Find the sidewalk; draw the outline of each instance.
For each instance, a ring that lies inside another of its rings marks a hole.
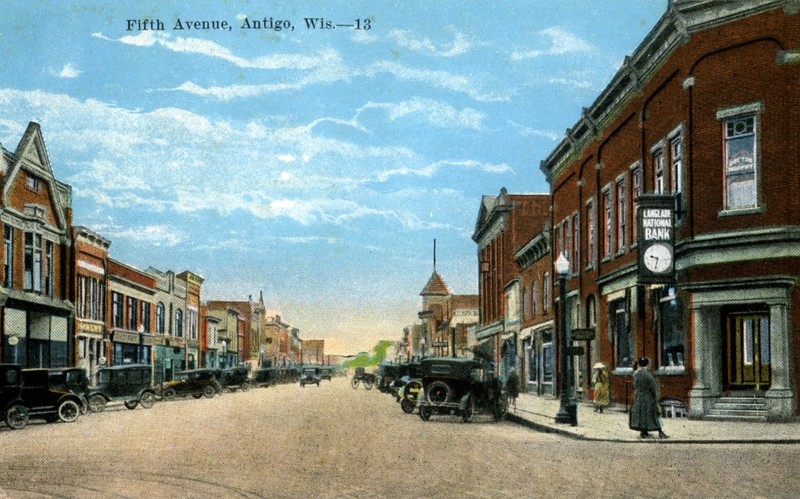
[[[508,420],[542,431],[555,433],[571,438],[596,441],[621,442],[660,443],[789,443],[800,444],[800,422],[786,422],[774,423],[759,421],[728,421],[690,420],[686,418],[663,418],[664,430],[670,438],[666,440],[660,440],[656,438],[641,439],[638,432],[628,428],[628,415],[624,410],[624,406],[606,408],[603,413],[595,412],[590,404],[582,403],[578,405],[577,426],[555,423],[555,416],[560,406],[560,400],[522,393],[509,409]]]

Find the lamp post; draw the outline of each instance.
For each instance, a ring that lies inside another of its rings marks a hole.
[[[558,309],[560,348],[561,352],[560,359],[560,373],[561,381],[560,406],[555,418],[555,423],[568,423],[573,426],[577,426],[577,407],[571,399],[571,379],[573,375],[570,360],[570,344],[567,327],[566,298],[566,281],[569,269],[569,262],[562,251],[555,263],[559,281],[559,304]]]

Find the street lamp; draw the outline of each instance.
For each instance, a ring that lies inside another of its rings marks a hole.
[[[561,383],[560,406],[555,418],[555,423],[569,423],[573,426],[577,426],[577,408],[570,396],[571,379],[573,375],[570,360],[570,344],[567,327],[566,294],[566,281],[570,266],[567,258],[562,251],[555,263],[559,281],[559,304],[558,308],[559,318],[559,333],[561,353],[560,357]]]

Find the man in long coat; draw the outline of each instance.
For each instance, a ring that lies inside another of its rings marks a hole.
[[[649,438],[649,431],[658,431],[659,438],[668,438],[661,428],[660,412],[658,405],[658,385],[649,368],[650,362],[648,358],[642,357],[637,361],[638,367],[633,376],[634,395],[629,417],[629,427],[634,430],[639,430],[641,438]]]

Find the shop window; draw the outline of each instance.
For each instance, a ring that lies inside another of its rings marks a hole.
[[[547,343],[543,345],[542,352],[542,383],[552,383],[554,378],[555,368],[555,360],[554,349],[552,343]]]
[[[660,358],[659,367],[683,367],[685,360],[685,339],[682,324],[680,304],[674,288],[670,287],[664,287],[656,295],[658,300],[657,307],[657,334],[660,346]]]
[[[633,340],[630,329],[628,309],[625,298],[612,301],[609,305],[609,318],[614,348],[615,368],[633,368],[634,355]]]

